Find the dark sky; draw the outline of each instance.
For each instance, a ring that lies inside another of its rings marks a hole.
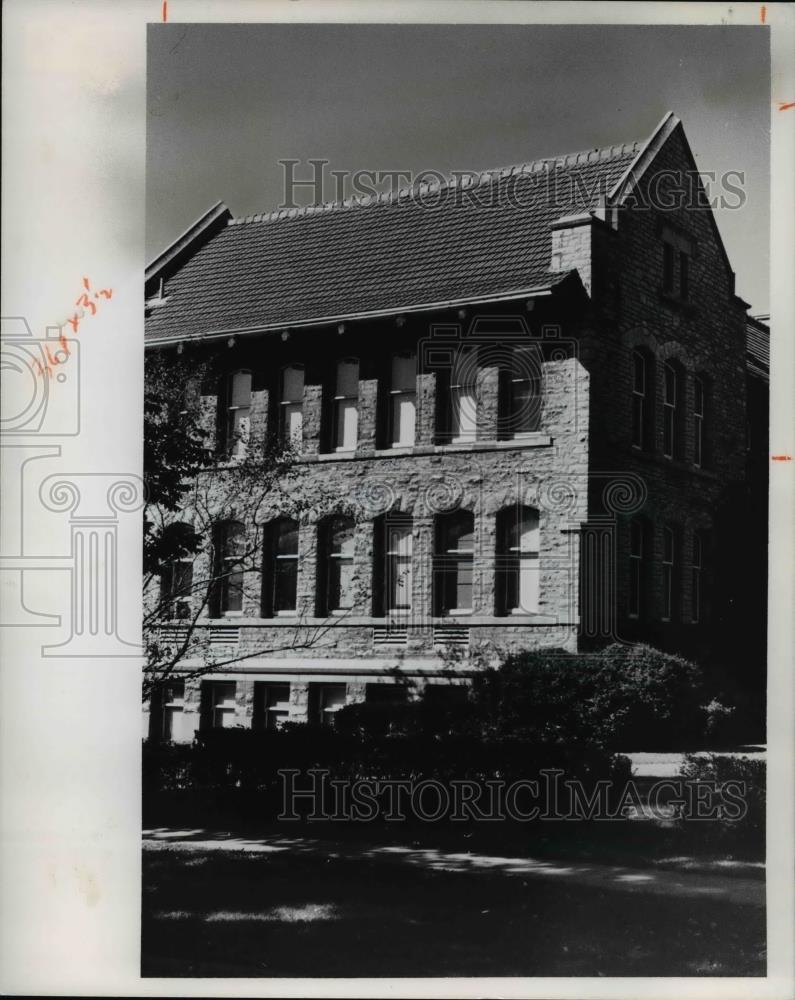
[[[333,170],[480,170],[647,137],[668,109],[681,117],[700,171],[745,171],[747,200],[743,208],[716,212],[737,281],[737,289],[757,313],[768,310],[769,86],[769,31],[761,26],[668,27],[533,25],[156,25],[150,26],[148,56],[147,259],[151,259],[215,202],[224,201],[235,216],[268,210],[282,202],[283,172],[278,160],[326,158]]]

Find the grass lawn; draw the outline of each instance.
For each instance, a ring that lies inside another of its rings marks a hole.
[[[409,856],[348,844],[344,851],[333,841],[313,840],[311,850],[289,845],[234,851],[177,843],[144,852],[142,972],[144,976],[348,977],[471,976],[764,976],[765,910],[758,902],[746,902],[742,892],[721,896],[720,882],[671,875],[662,892],[656,875],[619,874],[605,866],[524,872],[520,867],[464,864],[453,870],[423,860],[429,852]]]

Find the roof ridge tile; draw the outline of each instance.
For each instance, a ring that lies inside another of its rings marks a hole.
[[[496,182],[511,177],[533,174],[548,169],[566,168],[584,164],[601,162],[631,154],[635,155],[643,143],[637,141],[592,148],[588,150],[535,159],[503,167],[487,169],[477,172],[457,172],[448,177],[441,177],[391,190],[364,196],[352,195],[340,201],[321,202],[304,206],[295,206],[229,219],[227,225],[274,222],[324,213],[338,212],[377,205],[392,205],[404,203],[418,197],[451,189],[466,189]]]

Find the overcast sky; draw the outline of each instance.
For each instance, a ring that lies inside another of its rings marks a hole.
[[[718,223],[737,277],[737,290],[758,314],[768,310],[769,86],[769,31],[761,26],[712,27],[369,25],[157,25],[150,26],[148,55],[147,260],[151,259],[215,202],[224,201],[235,216],[273,209],[283,199],[282,159],[326,158],[333,170],[479,170],[648,137],[668,109],[681,118],[700,171],[745,171],[747,200],[743,209],[717,211]],[[308,176],[309,167],[298,168],[298,176]]]

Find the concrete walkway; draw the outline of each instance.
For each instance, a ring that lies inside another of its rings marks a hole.
[[[452,852],[431,848],[360,843],[354,844],[310,837],[273,835],[249,839],[197,829],[181,830],[159,828],[144,831],[143,848],[150,851],[167,850],[182,852],[238,852],[281,855],[283,860],[292,855],[351,861],[381,861],[387,864],[406,865],[439,871],[469,873],[495,873],[528,881],[538,879],[576,882],[581,885],[620,891],[705,899],[763,907],[765,903],[764,867],[762,863],[719,862],[694,864],[691,858],[666,859],[665,866],[653,863],[644,868],[596,863],[500,856],[474,852]]]

